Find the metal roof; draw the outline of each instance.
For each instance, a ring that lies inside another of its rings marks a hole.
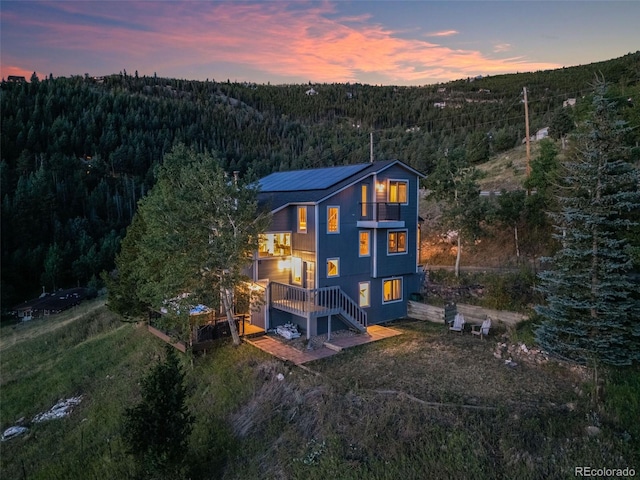
[[[369,164],[352,165],[282,172],[275,172],[260,180],[259,183],[261,192],[287,192],[317,190],[324,190],[360,172],[371,165]]]

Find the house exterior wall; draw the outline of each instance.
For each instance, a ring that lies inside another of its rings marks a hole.
[[[406,315],[406,303],[411,293],[417,291],[419,284],[419,277],[417,273],[417,237],[418,207],[417,203],[418,181],[416,175],[399,166],[394,166],[376,175],[375,182],[373,177],[369,177],[321,202],[318,211],[318,254],[317,271],[319,287],[339,285],[355,302],[359,301],[359,286],[361,282],[369,282],[370,294],[370,306],[363,308],[367,311],[369,324],[374,324],[398,318]],[[400,217],[404,222],[404,228],[359,228],[356,223],[362,218],[361,186],[366,183],[369,198],[380,203],[388,202],[389,181],[407,181],[407,204],[400,206]],[[393,278],[402,278],[402,297],[397,301],[383,302],[383,281]],[[406,252],[393,254],[388,252],[388,236],[390,231],[406,233]],[[327,233],[327,208],[332,206],[340,206],[340,233]],[[370,255],[364,257],[359,255],[359,233],[364,230],[370,230]],[[329,259],[339,259],[339,276],[331,277],[327,275],[327,263]],[[384,184],[384,189],[376,189],[376,184]]]
[[[277,257],[273,258],[257,259],[257,275],[255,275],[254,281],[264,280],[275,281],[275,282],[289,284],[290,282],[290,276],[289,257]]]
[[[368,176],[320,201],[315,205],[307,204],[307,233],[298,233],[298,207],[305,204],[289,205],[274,214],[269,232],[291,232],[292,256],[257,260],[257,279],[263,279],[292,285],[291,265],[295,257],[303,260],[305,270],[312,261],[315,268],[315,278],[312,286],[316,288],[338,286],[358,305],[360,297],[360,285],[365,282],[369,287],[369,305],[362,307],[367,313],[368,324],[377,324],[407,315],[407,302],[411,293],[418,291],[420,278],[417,272],[418,256],[418,195],[419,179],[416,173],[406,169],[400,164],[396,164]],[[400,205],[400,221],[404,222],[403,226],[393,223],[392,228],[383,222],[378,222],[375,227],[358,227],[358,221],[373,220],[372,211],[363,212],[362,186],[366,185],[367,203],[389,203],[390,182],[407,181],[406,204]],[[298,324],[304,332],[307,327],[306,320],[271,308],[269,328],[290,321]],[[404,251],[388,252],[389,232],[405,235]],[[328,207],[337,207],[339,211],[339,232],[328,232]],[[326,333],[328,325],[328,317],[322,317],[310,323],[310,335]],[[369,231],[369,255],[360,255],[360,235],[362,231]],[[385,281],[389,285],[394,279],[393,289],[396,296],[387,301],[383,301]],[[338,260],[338,276],[329,275],[327,263]],[[344,328],[344,324],[334,315],[331,324],[332,330]],[[302,287],[309,288],[307,275],[303,273]]]

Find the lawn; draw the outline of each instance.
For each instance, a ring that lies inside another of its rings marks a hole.
[[[640,375],[637,369],[613,372],[598,404],[592,402],[589,371],[551,361],[539,363],[516,357],[514,368],[494,356],[497,342],[507,340],[498,329],[487,340],[446,332],[441,325],[405,320],[392,323],[403,335],[351,349],[300,368],[271,358],[246,343],[237,348],[223,342],[214,350],[192,359],[183,356],[189,392],[189,406],[196,419],[188,454],[192,478],[255,479],[300,479],[549,478],[574,478],[574,467],[634,468],[640,474],[640,431],[637,420],[640,413]],[[0,444],[0,478],[7,479],[133,478],[133,465],[121,441],[122,412],[138,400],[140,378],[163,352],[163,344],[140,325],[123,323],[102,306],[43,335],[29,334],[1,349],[2,370],[0,416],[2,431],[23,417],[29,433]],[[81,394],[84,399],[68,418],[32,425],[31,419],[59,400]]]

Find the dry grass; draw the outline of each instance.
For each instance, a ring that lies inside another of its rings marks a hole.
[[[541,364],[514,357],[518,365],[512,368],[493,355],[497,342],[505,340],[499,331],[486,340],[447,332],[439,325],[406,320],[393,323],[393,328],[403,330],[403,335],[343,351],[337,355],[307,365],[321,375],[312,375],[276,361],[263,363],[256,367],[256,389],[253,397],[232,416],[233,431],[241,440],[243,454],[232,459],[224,476],[229,479],[260,478],[389,478],[430,478],[566,478],[572,474],[572,466],[600,462],[627,462],[630,466],[637,457],[611,439],[594,440],[585,435],[585,427],[592,423],[589,403],[584,393],[585,371],[552,362]]]
[[[493,157],[488,161],[478,166],[478,170],[483,173],[483,178],[478,182],[482,190],[499,191],[503,189],[508,191],[522,188],[522,184],[526,176],[526,169],[527,157],[525,144],[505,152],[501,153]],[[539,149],[539,142],[531,142],[531,159],[533,159],[538,155]]]
[[[336,379],[344,386],[354,385],[367,390],[399,390],[426,401],[493,406],[500,404],[540,405],[547,403],[557,404],[571,399],[574,389],[584,380],[573,371],[553,368],[548,365],[534,365],[519,361],[516,368],[508,368],[502,360],[494,357],[495,336],[489,340],[481,340],[474,336],[450,333],[441,326],[408,321],[403,324],[394,324],[394,328],[400,328],[404,334],[398,337],[345,352],[350,358],[327,359],[319,365],[320,371]]]

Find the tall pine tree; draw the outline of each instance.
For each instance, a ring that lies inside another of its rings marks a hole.
[[[629,160],[629,150],[625,145],[624,138],[629,129],[617,119],[616,106],[606,98],[606,85],[598,80],[590,117],[583,128],[576,136],[576,152],[566,163],[559,203],[559,211],[551,215],[561,247],[551,260],[551,269],[541,273],[541,290],[546,296],[546,305],[538,305],[535,310],[546,320],[536,332],[538,343],[547,351],[584,364],[628,365],[640,362],[640,300],[629,274],[632,267],[630,241],[630,230],[640,210],[640,174]]]

